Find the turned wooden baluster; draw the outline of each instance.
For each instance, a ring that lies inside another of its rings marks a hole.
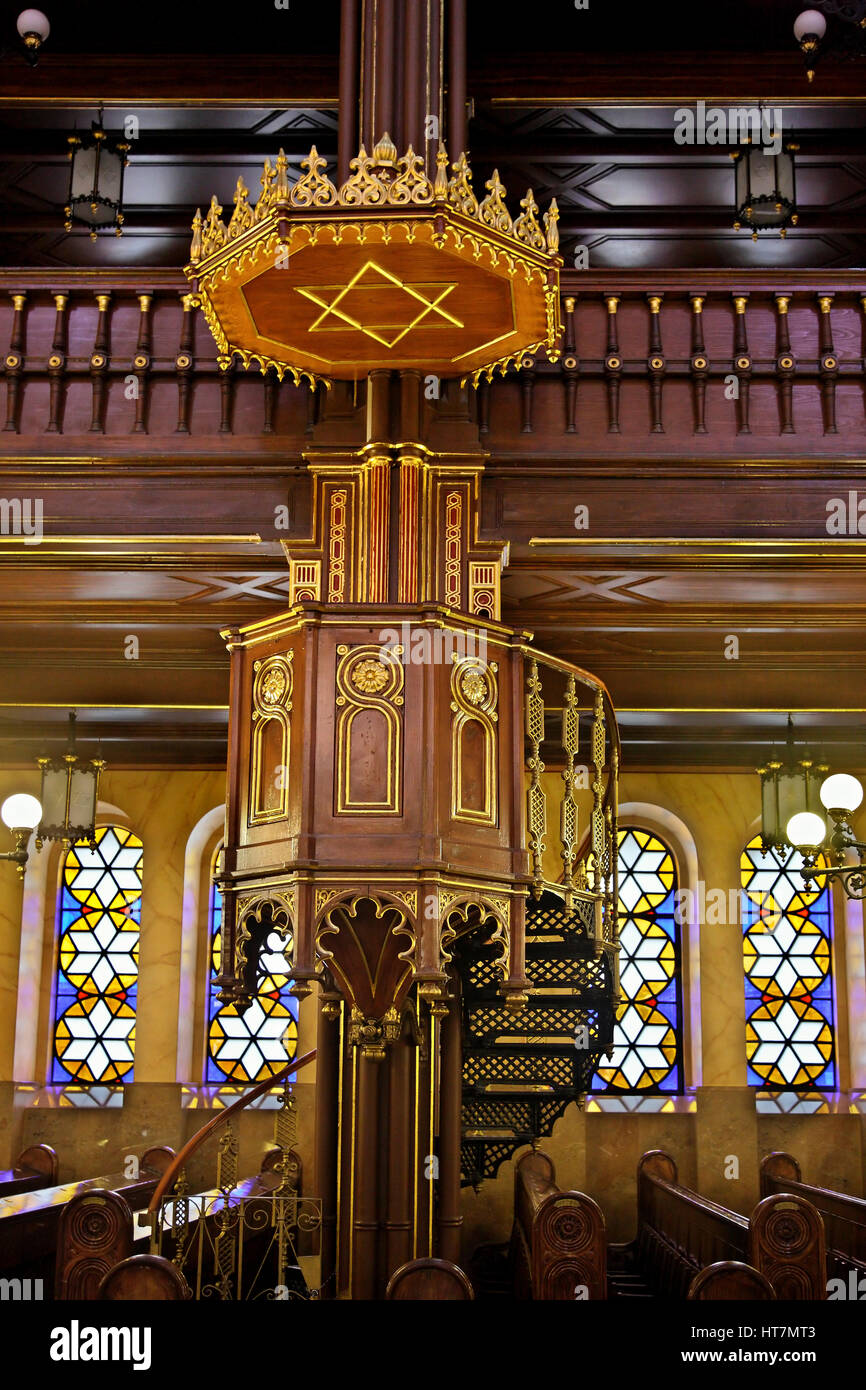
[[[92,413],[90,432],[97,433],[104,433],[104,416],[109,363],[109,326],[108,315],[111,299],[110,293],[98,293],[96,297],[98,308],[97,330],[89,363],[92,391]]]
[[[822,294],[818,296],[819,312],[819,341],[822,402],[825,434],[837,434],[836,413],[836,386],[838,375],[838,361],[833,342],[831,316],[834,294]]]
[[[487,435],[489,431],[490,383],[483,377],[479,382],[476,393],[478,429],[480,435]]]
[[[706,296],[694,293],[691,297],[692,313],[691,346],[691,366],[695,424],[694,429],[695,434],[707,434],[707,429],[705,416],[707,379],[709,364],[705,348],[703,329],[703,305]]]
[[[56,311],[51,353],[47,365],[49,384],[49,418],[45,433],[62,433],[62,410],[64,393],[63,389],[67,363],[67,332],[68,326],[67,309],[69,297],[64,291],[53,294]]]
[[[605,361],[608,407],[608,433],[620,433],[619,416],[619,401],[620,379],[622,368],[622,359],[619,351],[617,325],[618,296],[611,295],[606,297],[608,320],[607,350]]]
[[[647,365],[650,377],[651,429],[652,433],[665,433],[662,418],[662,386],[665,369],[660,323],[660,312],[663,296],[659,295],[647,295],[650,312],[650,332],[649,353]]]
[[[262,434],[274,434],[274,413],[276,386],[276,382],[272,373],[265,373],[263,380],[263,406],[264,412]]]
[[[560,363],[565,385],[566,416],[565,433],[576,433],[576,413],[578,380],[579,372],[578,361],[575,351],[575,324],[574,320],[576,299],[570,296],[564,300],[565,312],[565,330],[564,353]]]
[[[788,308],[791,296],[778,294],[775,296],[777,309],[777,375],[779,382],[781,434],[795,434],[793,422],[792,405],[793,381],[796,365],[791,348],[788,321]]]
[[[7,410],[5,432],[18,432],[19,405],[24,345],[24,312],[27,296],[25,292],[16,292],[11,295],[14,310],[9,349],[5,359],[5,368],[7,387]]]
[[[520,379],[521,383],[521,403],[522,417],[521,428],[523,433],[533,433],[533,415],[534,391],[536,376],[534,358],[527,356],[522,359]]]
[[[235,380],[233,359],[226,368],[221,369],[219,381],[220,387],[220,423],[218,431],[221,434],[227,434],[232,432],[231,419]]]
[[[152,293],[140,293],[138,297],[140,312],[138,337],[136,350],[133,360],[133,367],[137,380],[137,389],[135,397],[135,420],[132,432],[147,433],[147,411],[149,376],[152,364],[152,320],[151,315]]]
[[[192,350],[194,325],[193,314],[193,296],[185,293],[181,298],[183,309],[179,347],[175,362],[177,373],[178,395],[178,420],[175,432],[189,434],[189,413],[193,364]]]
[[[318,420],[319,412],[319,399],[317,387],[313,386],[307,389],[306,394],[306,410],[305,435],[312,436],[314,428]]]
[[[737,434],[750,434],[749,415],[749,388],[751,376],[752,362],[749,351],[745,317],[748,295],[734,295],[735,320],[734,367],[738,385],[737,402]]]

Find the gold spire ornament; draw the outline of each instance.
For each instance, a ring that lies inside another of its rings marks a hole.
[[[477,383],[544,353],[554,362],[560,355],[558,211],[554,202],[541,217],[531,188],[520,202],[521,212],[513,221],[497,170],[486,184],[486,197],[477,199],[465,152],[450,164],[446,149],[439,148],[433,180],[411,146],[402,156],[386,132],[368,154],[363,145],[350,165],[350,177],[339,188],[328,175],[326,162],[313,147],[293,182],[284,152],[264,163],[259,200],[253,206],[243,179],[238,179],[234,209],[227,225],[216,195],[204,218],[196,211],[186,276],[216,341],[219,366],[227,370],[234,360],[301,381],[330,383],[376,369],[413,369]]]

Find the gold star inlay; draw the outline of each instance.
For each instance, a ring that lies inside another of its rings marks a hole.
[[[392,348],[430,315],[438,315],[441,320],[459,328],[465,327],[460,320],[441,307],[442,303],[457,286],[457,282],[442,284],[408,284],[372,261],[367,261],[345,286],[297,286],[298,292],[324,310],[311,325],[308,332],[335,331],[349,327],[362,332],[387,348]],[[382,322],[382,294],[390,291],[389,321]],[[368,300],[372,294],[375,300],[371,308],[372,318],[365,323],[362,317],[365,296]]]

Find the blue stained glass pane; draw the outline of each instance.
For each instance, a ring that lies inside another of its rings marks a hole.
[[[276,931],[270,934],[260,957],[257,996],[241,1015],[233,1004],[224,1005],[218,1000],[219,986],[215,981],[219,970],[223,901],[218,886],[212,882],[209,913],[210,969],[208,999],[208,1020],[205,1083],[255,1083],[277,1073],[297,1052],[298,1000],[290,993],[291,942],[283,940]]]
[[[818,879],[807,886],[801,874],[802,858],[798,851],[763,851],[758,836],[745,849],[741,858],[748,1084],[764,1090],[794,1091],[836,1087],[831,906],[829,887]]]
[[[619,881],[620,977],[623,1002],[619,1007],[615,1026],[613,1058],[605,1060],[594,1076],[591,1091],[678,1093],[682,1085],[682,1018],[680,936],[674,910],[677,899],[677,874],[671,851],[653,833],[630,827],[619,832]]]

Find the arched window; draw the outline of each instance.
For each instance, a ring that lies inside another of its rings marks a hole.
[[[94,849],[85,841],[77,842],[66,853],[63,863],[59,908],[59,950],[55,976],[53,1047],[50,1081],[80,1086],[111,1085],[132,1080],[133,1073],[142,883],[142,841],[128,829],[115,825],[96,828]]]
[[[830,890],[813,879],[807,889],[799,872],[803,862],[799,852],[792,849],[786,855],[773,849],[763,852],[759,835],[747,845],[741,857],[741,880],[743,891],[743,947],[745,978],[748,1084],[772,1091],[836,1087],[831,939],[832,933]]]
[[[291,954],[292,942],[271,931],[260,958],[257,996],[244,1013],[239,1014],[234,1004],[220,1005],[216,978],[220,970],[222,897],[216,882],[211,880],[209,910],[209,972],[205,1083],[256,1083],[277,1072],[296,1055],[298,1002],[291,993],[287,962]]]
[[[622,998],[615,1025],[613,1058],[598,1067],[591,1090],[624,1093],[668,1092],[676,1094],[682,1086],[682,1019],[680,935],[677,918],[677,869],[671,850],[652,832],[638,828],[621,828],[618,840],[620,967]]]

